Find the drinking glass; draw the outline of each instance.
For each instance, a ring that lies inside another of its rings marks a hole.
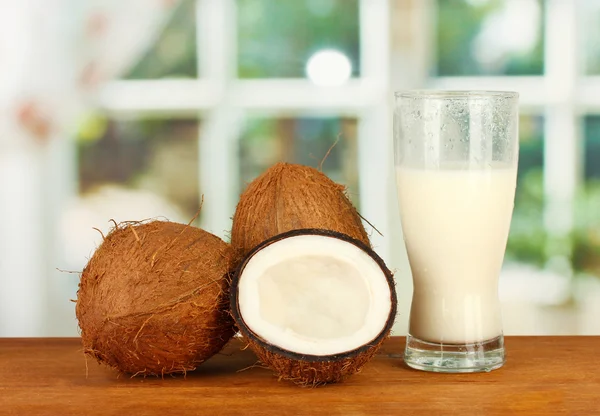
[[[406,364],[419,370],[454,373],[489,371],[501,367],[505,360],[504,342],[498,291],[498,280],[507,242],[515,196],[518,156],[518,94],[514,92],[472,91],[408,91],[395,93],[394,136],[396,180],[403,233],[411,269],[414,287],[405,355]]]

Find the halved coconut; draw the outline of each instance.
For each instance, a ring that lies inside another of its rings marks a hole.
[[[338,381],[358,371],[372,357],[391,330],[396,312],[396,297],[392,274],[375,252],[363,243],[342,234],[325,230],[303,229],[283,233],[262,243],[247,256],[238,269],[232,283],[231,298],[232,313],[240,331],[261,361],[275,370],[279,377],[305,385],[315,385]]]

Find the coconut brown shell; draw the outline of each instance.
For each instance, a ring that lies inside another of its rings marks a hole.
[[[108,234],[94,254],[81,275],[76,308],[85,353],[95,358],[100,362],[129,374],[159,375],[188,372],[219,351],[234,333],[233,322],[228,312],[229,280],[227,273],[231,265],[233,252],[230,246],[212,234],[194,227],[170,222],[156,221],[142,224],[121,224]]]
[[[344,186],[334,182],[321,172],[311,167],[296,164],[278,163],[269,169],[249,184],[241,196],[234,215],[231,236],[231,243],[240,259],[262,242],[278,234],[292,230],[306,228],[324,229],[343,233],[370,246],[369,239],[358,213],[346,195]]]
[[[389,336],[396,316],[397,306],[397,297],[393,275],[379,256],[368,246],[360,241],[339,233],[327,230],[313,229],[299,229],[280,234],[265,241],[255,248],[245,257],[233,276],[230,296],[231,306],[231,313],[244,340],[262,363],[271,368],[280,380],[287,380],[302,386],[318,386],[342,381],[348,377],[361,371],[364,366],[371,360]],[[246,325],[240,311],[238,300],[238,289],[240,281],[243,277],[244,269],[249,260],[258,252],[264,248],[285,238],[306,234],[327,236],[337,238],[352,243],[367,253],[380,267],[390,288],[391,306],[386,324],[377,337],[367,344],[353,350],[334,355],[322,356],[300,354],[285,350],[270,343],[254,332]]]
[[[245,336],[248,346],[257,356],[262,363],[272,369],[279,380],[285,380],[304,387],[316,387],[328,384],[341,382],[350,376],[359,373],[362,369],[374,356],[387,336],[378,343],[370,346],[359,352],[353,352],[348,355],[340,357],[327,357],[329,360],[316,360],[323,357],[305,356],[290,353],[286,354],[276,350],[267,343],[255,340]]]

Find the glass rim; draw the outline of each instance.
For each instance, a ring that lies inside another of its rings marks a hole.
[[[475,90],[406,90],[396,91],[393,95],[397,98],[429,99],[438,99],[442,100],[457,99],[486,99],[496,97],[500,97],[514,99],[519,97],[519,93],[514,91]]]

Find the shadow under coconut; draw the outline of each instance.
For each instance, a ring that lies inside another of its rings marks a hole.
[[[238,373],[242,374],[248,371],[255,369],[259,370],[263,369],[256,356],[250,349],[244,349],[245,344],[235,337],[223,348],[223,350],[200,365],[193,371],[188,372],[184,377],[191,378],[199,378],[218,375],[235,375]],[[181,378],[185,375],[177,375]]]
[[[251,379],[256,380],[257,376],[267,378],[272,377],[271,371],[265,371],[252,351],[241,349],[246,345],[237,339],[232,339],[222,351],[198,366],[195,370],[182,373],[165,374],[164,376],[148,376],[140,375],[134,376],[124,373],[120,373],[101,364],[96,363],[88,358],[88,376],[82,383],[87,385],[94,384],[118,383],[124,385],[144,385],[161,386],[177,384],[185,385],[186,381],[195,380],[194,385],[205,380],[207,385],[215,386],[219,385],[219,380],[223,381],[223,385],[244,384],[244,374],[251,374]]]

